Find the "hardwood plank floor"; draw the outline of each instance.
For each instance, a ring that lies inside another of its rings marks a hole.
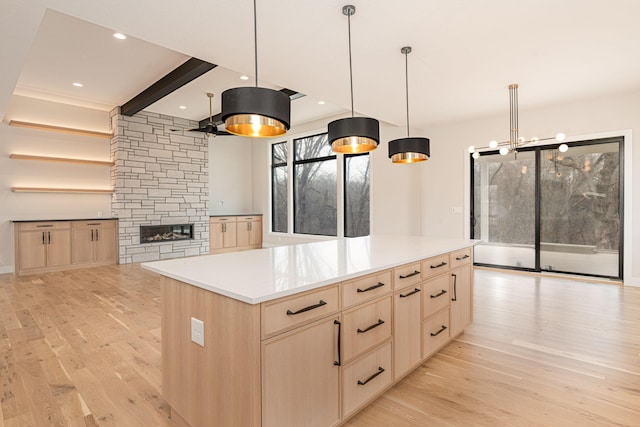
[[[463,334],[348,422],[346,426],[456,426],[460,425],[549,426],[640,426],[640,289],[483,270],[475,270],[474,322]],[[0,275],[0,426],[177,426],[169,417],[169,409],[161,394],[159,291],[157,276],[133,264],[27,276]]]

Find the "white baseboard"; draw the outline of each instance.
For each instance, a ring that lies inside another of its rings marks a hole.
[[[0,274],[13,273],[14,271],[14,266],[0,266]]]

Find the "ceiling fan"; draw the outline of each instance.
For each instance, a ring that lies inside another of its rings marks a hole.
[[[189,129],[189,131],[202,132],[211,135],[215,136],[222,135],[226,136],[227,135],[234,135],[226,131],[222,131],[218,130],[216,125],[213,121],[212,108],[212,99],[214,95],[213,93],[205,93],[209,99],[209,105],[210,109],[209,122],[203,127],[196,128],[192,129]]]

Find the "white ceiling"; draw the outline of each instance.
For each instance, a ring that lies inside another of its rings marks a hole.
[[[481,1],[461,0],[370,0],[354,2],[357,10],[352,20],[353,63],[355,107],[360,113],[402,126],[405,122],[404,58],[399,49],[408,44],[414,49],[409,56],[411,127],[427,130],[431,126],[504,112],[508,121],[508,84],[520,83],[520,109],[640,90],[640,57],[637,53],[640,37],[640,0],[489,0]],[[193,55],[220,66],[153,105],[147,110],[199,120],[208,115],[207,91],[215,94],[214,114],[219,112],[219,94],[225,89],[252,83],[239,81],[240,73],[254,74],[252,0],[190,0],[179,2],[164,0],[111,0],[105,3],[82,0],[3,0],[0,6],[0,47],[3,54],[3,71],[0,75],[0,117],[13,93],[104,109],[122,104]],[[293,89],[308,95],[292,102],[292,121],[294,125],[350,109],[347,39],[347,18],[340,12],[346,1],[326,0],[258,0],[259,72],[262,86]],[[113,30],[129,35],[124,42],[112,38]],[[85,86],[79,89],[70,84],[80,80]]]

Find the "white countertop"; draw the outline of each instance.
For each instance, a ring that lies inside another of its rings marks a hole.
[[[369,236],[357,238],[349,238],[237,252],[183,258],[143,263],[142,267],[168,277],[251,304],[255,304],[308,290],[415,261],[474,245],[477,241],[462,239],[450,239],[398,236]]]

